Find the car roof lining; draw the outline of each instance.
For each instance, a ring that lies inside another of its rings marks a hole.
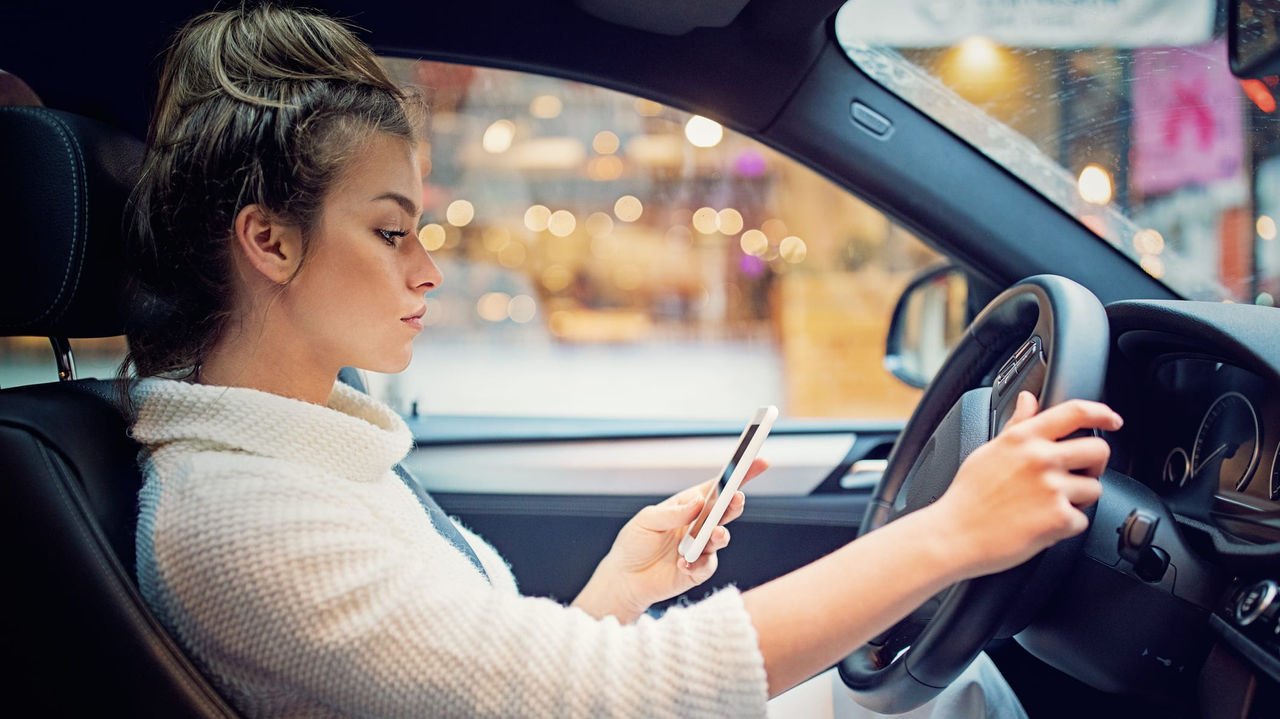
[[[382,54],[468,63],[545,74],[605,86],[707,115],[745,132],[760,132],[777,116],[829,40],[826,26],[844,0],[717,0],[712,4],[723,9],[739,3],[740,9],[724,27],[699,26],[678,36],[637,28],[667,23],[662,5],[621,18],[601,19],[571,2],[534,3],[493,0],[431,4],[364,3],[357,0],[321,0],[312,4],[361,28],[377,28],[367,39]],[[66,8],[49,3],[26,6],[0,34],[0,66],[25,80],[50,106],[103,120],[144,136],[161,59],[168,40],[183,22],[212,5],[208,0],[174,0],[170,2],[143,2],[123,14],[117,6],[97,5],[77,9],[78,22],[66,23]],[[93,74],[111,78],[108,82],[68,84],[68,78],[86,77],[85,58],[92,58]],[[58,27],[59,42],[50,42],[48,28]],[[483,28],[484,32],[457,32],[458,27]],[[693,22],[691,12],[677,16],[680,22]]]
[[[575,5],[587,13],[606,21],[623,26],[663,34],[676,35],[685,33],[699,27],[722,27],[729,24],[738,15],[749,0],[700,0],[693,2],[686,0],[648,0],[639,4],[628,0],[575,0]]]
[[[378,50],[401,56],[451,60],[557,76],[604,86],[710,116],[742,131],[757,132],[765,128],[780,111],[826,44],[826,25],[840,5],[840,0],[752,0],[724,27],[698,27],[676,37],[605,21],[567,4],[533,6],[522,4],[504,8],[509,14],[480,37],[463,37],[445,28],[445,24],[483,22],[466,3],[449,7],[450,19],[427,28],[387,16],[399,11],[373,6],[351,16],[358,23],[367,22],[380,29],[373,43]]]

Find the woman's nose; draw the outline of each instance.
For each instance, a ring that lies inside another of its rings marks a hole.
[[[443,280],[442,274],[439,268],[426,250],[419,245],[420,255],[415,254],[416,263],[410,281],[412,286],[416,291],[429,292],[439,287]]]

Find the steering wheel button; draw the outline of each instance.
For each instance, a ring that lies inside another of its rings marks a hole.
[[[1117,545],[1117,553],[1123,559],[1134,564],[1139,563],[1147,552],[1154,537],[1156,527],[1159,523],[1159,518],[1151,513],[1138,509],[1134,509],[1129,513],[1120,527],[1116,530],[1119,535]]]
[[[1280,587],[1272,580],[1263,580],[1247,589],[1239,598],[1235,612],[1237,623],[1242,627],[1250,625],[1265,613],[1273,609]]]

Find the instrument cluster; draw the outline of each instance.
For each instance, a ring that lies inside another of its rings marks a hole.
[[[1207,517],[1240,538],[1250,541],[1275,541],[1280,534],[1280,395],[1262,378],[1242,368],[1210,358],[1174,355],[1161,358],[1152,366],[1145,392],[1148,445],[1139,460],[1140,478],[1169,499],[1174,510],[1208,509]]]

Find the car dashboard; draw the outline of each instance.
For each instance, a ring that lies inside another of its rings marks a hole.
[[[1172,524],[1145,549],[1159,570],[1137,577],[1165,601],[1148,605],[1166,616],[1170,633],[1203,636],[1199,691],[1201,716],[1280,716],[1280,503],[1280,309],[1221,303],[1133,301],[1108,306],[1112,345],[1106,399],[1126,420],[1124,428],[1109,437],[1113,452],[1109,470],[1136,484],[1130,502],[1135,510]],[[1125,563],[1123,550],[1115,566],[1131,575],[1143,575],[1137,562]],[[1109,540],[1125,544],[1123,522]],[[1230,691],[1232,684],[1250,689]]]

